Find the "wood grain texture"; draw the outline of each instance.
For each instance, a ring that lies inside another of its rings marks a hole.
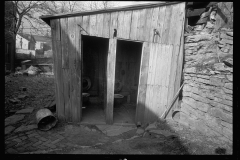
[[[112,12],[110,15],[111,20],[110,23],[110,38],[113,38],[114,33],[114,29],[117,29],[118,31],[118,16],[119,12]]]
[[[90,15],[90,22],[89,20],[90,27],[90,31],[89,32],[90,36],[96,36],[97,34],[97,23],[96,25],[97,21],[97,15]]]
[[[82,36],[83,35],[87,35],[90,34],[90,16],[88,15],[84,16],[83,17],[83,21],[82,19],[83,23],[82,21],[82,27],[85,31],[81,31]],[[88,32],[86,34],[85,30],[86,31]]]
[[[50,21],[51,25],[52,45],[53,54],[54,78],[55,86],[56,110],[58,118],[62,120],[64,117],[64,107],[60,100],[61,100],[60,85],[58,77],[59,77],[58,73],[61,68],[62,67],[58,68],[58,56],[62,57],[61,56],[61,50],[59,50],[58,45],[58,44],[60,41],[60,32],[59,25],[60,27],[59,20],[60,19],[55,19]]]
[[[76,105],[76,119],[72,120],[75,122],[80,122],[82,117],[82,42],[82,36],[80,30],[80,29],[77,25],[76,32],[75,43],[76,51],[75,68],[76,80],[76,84],[75,88],[76,92],[76,96],[74,104]],[[83,26],[84,21],[83,21],[84,19],[77,17],[75,17],[76,24],[82,24]]]
[[[177,30],[177,27],[178,29],[180,24],[176,23],[178,22],[179,14],[179,5],[177,4],[172,6],[172,11],[171,18],[169,24],[170,22],[169,31],[168,38],[166,42],[166,44],[174,44],[174,41],[176,37],[175,38]]]
[[[69,63],[68,48],[68,19],[66,18],[62,18],[64,19],[60,19],[61,29],[61,35],[62,51],[62,68],[68,69],[67,68],[69,67]]]
[[[184,28],[185,12],[185,2],[180,4],[181,6],[181,12],[183,12],[182,17],[183,15],[183,20],[181,26],[182,28],[180,36],[180,47],[178,59],[177,66],[177,70],[175,82],[174,89],[174,94],[176,94],[180,86],[182,74],[182,71],[183,67],[182,69],[184,50],[184,35],[183,37],[184,32]],[[177,107],[178,103],[178,97],[174,104],[172,108],[173,109]],[[171,114],[171,113],[172,112],[168,113]]]
[[[73,122],[73,119],[76,119],[75,115],[76,111],[75,109],[77,107],[75,106],[74,105],[76,94],[75,90],[74,88],[76,87],[75,78],[76,73],[75,69],[74,64],[76,57],[76,52],[75,48],[76,46],[75,42],[76,30],[75,31],[76,26],[75,19],[74,17],[70,17],[69,19],[68,17],[68,40],[69,40],[68,44],[69,66],[69,71],[68,69],[69,75],[69,115],[70,113],[69,118],[70,122]]]
[[[129,39],[130,32],[131,26],[132,11],[125,11],[124,14],[124,20],[122,26],[123,24],[123,32],[122,36],[124,36],[121,38]]]
[[[174,84],[176,77],[177,65],[178,61],[179,49],[180,46],[178,45],[174,45],[173,48],[172,60],[171,59],[170,75],[169,81],[168,94],[168,105],[171,102],[174,96]]]
[[[149,29],[148,40],[148,41],[153,43],[154,41],[153,37],[154,38],[155,38],[154,33],[154,29],[158,29],[157,26],[159,11],[159,7],[155,7],[157,8],[153,8],[151,20],[151,25]]]
[[[130,29],[130,33],[129,38],[133,40],[137,40],[137,34],[138,20],[140,12],[140,10],[133,10],[132,13],[131,23],[130,26],[131,24]]]
[[[121,12],[119,12],[118,15],[118,20],[117,18],[118,22],[117,35],[118,38],[124,38],[124,28],[125,30],[124,25],[124,11]]]
[[[157,26],[156,28],[160,35],[155,36],[154,38],[154,42],[159,43],[161,43],[161,41],[163,34],[164,29],[163,31],[163,29],[165,17],[166,11],[166,6],[162,6],[164,7],[159,7],[158,18]]]
[[[160,43],[165,44],[167,44],[169,36],[169,32],[171,19],[172,11],[173,6],[169,5],[171,6],[166,6],[166,10],[163,29],[161,40]]]
[[[103,34],[103,25],[106,25],[104,24],[103,23],[103,19],[104,17],[103,16],[105,15],[101,14],[97,14],[97,24],[96,22],[97,35],[95,36],[102,37],[103,37],[102,32]]]
[[[106,38],[111,38],[109,37],[110,35],[110,24],[111,20],[110,13],[106,13],[104,14],[103,23],[103,29],[102,36]]]
[[[149,63],[149,59],[150,53],[149,55],[150,49],[150,43],[144,41],[143,46],[141,58],[140,72],[138,89],[137,104],[136,111],[135,122],[139,122],[139,121],[143,123],[144,121],[145,106],[146,94],[147,85],[148,75]]]
[[[144,29],[145,24],[146,26],[145,21],[146,13],[147,9],[144,9],[140,10],[138,21],[137,30],[137,36],[136,34],[137,40],[141,40],[144,41],[144,35],[143,37]]]
[[[147,8],[145,15],[146,13],[145,18],[145,23],[143,31],[142,35],[143,34],[142,40],[146,41],[151,42],[149,38],[150,38],[150,35],[152,31],[151,32],[152,18],[153,8],[149,8],[148,10]]]
[[[109,42],[109,47],[107,63],[107,98],[106,96],[107,100],[106,117],[106,123],[108,124],[112,124],[113,122],[113,110],[114,92],[115,74],[115,70],[116,54],[117,40],[115,39],[110,39]]]

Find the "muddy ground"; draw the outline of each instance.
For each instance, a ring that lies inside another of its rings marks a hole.
[[[52,135],[61,133],[64,138],[59,144],[72,144],[65,147],[58,147],[43,153],[54,154],[163,154],[186,155],[225,154],[232,154],[232,147],[226,142],[216,139],[213,137],[207,137],[196,131],[190,130],[184,126],[171,121],[158,127],[162,129],[171,131],[179,136],[165,136],[148,132],[144,134],[136,134],[137,128],[117,136],[108,136],[102,132],[94,125],[89,125],[71,124],[63,122],[59,122],[56,126],[42,135]],[[54,76],[15,76],[17,77],[11,76],[5,76],[5,118],[6,118],[12,115],[17,111],[24,108],[33,107],[34,109],[32,113],[26,116],[26,118],[20,123],[14,124],[16,128],[24,124],[26,125],[31,124],[36,124],[35,114],[40,108],[44,108],[44,106],[55,99],[54,80]],[[19,97],[25,97],[21,98],[17,102],[12,100]],[[5,139],[14,134],[10,133],[9,135],[5,135]],[[23,91],[21,87],[25,87],[27,91]]]

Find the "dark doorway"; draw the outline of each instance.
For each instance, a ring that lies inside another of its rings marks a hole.
[[[113,122],[116,123],[123,123],[134,124],[135,118],[136,107],[137,99],[138,88],[140,68],[141,58],[142,47],[142,43],[138,42],[129,41],[121,40],[117,40],[116,64],[115,71],[115,77],[114,100],[114,105]]]
[[[109,39],[82,35],[82,60],[83,58],[82,65],[82,118],[81,123],[100,124],[105,124],[104,103],[104,98],[105,94],[104,89],[106,86],[106,70],[107,56],[109,43]]]

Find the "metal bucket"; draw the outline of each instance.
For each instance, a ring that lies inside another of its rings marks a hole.
[[[52,113],[49,109],[41,109],[36,113],[37,125],[39,130],[41,130],[45,131],[49,130],[56,125],[57,121],[58,121],[57,119]]]

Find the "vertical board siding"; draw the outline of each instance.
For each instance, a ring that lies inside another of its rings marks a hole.
[[[117,35],[118,38],[123,38],[124,36],[124,11],[120,11],[119,13],[118,11],[118,20],[117,18],[118,22]]]
[[[69,92],[69,75],[68,71],[69,65],[68,45],[68,40],[69,42],[68,35],[68,19],[66,18],[62,18],[61,20],[60,18],[61,30],[61,39],[62,57],[62,73],[63,83],[64,93],[63,91],[64,97],[63,96],[64,100],[65,116],[65,120],[67,121],[70,121],[70,115]]]
[[[138,10],[133,10],[132,15],[130,27],[130,32],[129,39],[136,40],[137,40],[137,34],[138,20],[140,11]]]
[[[180,11],[182,14],[182,23],[181,27],[180,42],[180,47],[178,59],[178,63],[176,76],[174,88],[174,94],[176,94],[176,93],[180,87],[180,85],[182,73],[183,56],[183,54],[184,50],[183,52],[184,47],[183,49],[184,41],[184,35],[183,37],[184,32],[184,28],[185,12],[185,3],[178,4],[180,5]],[[173,109],[178,105],[178,99],[177,99],[174,104]]]
[[[152,18],[153,8],[149,8],[148,10],[147,8],[145,15],[146,13],[145,18],[145,23],[142,35],[142,40],[144,40],[150,42],[152,41],[148,38],[150,38],[150,35],[152,31],[151,32]]]
[[[113,38],[114,33],[114,29],[118,29],[118,13],[120,12],[114,12],[110,13],[110,20],[111,18],[110,23],[110,33],[109,37],[112,38]]]
[[[160,34],[154,37],[154,42],[159,43],[161,43],[161,40],[163,36],[164,28],[163,29],[164,25],[166,10],[166,6],[161,7],[159,8],[158,19],[157,26],[157,30],[159,33]]]
[[[146,26],[145,21],[146,13],[147,9],[141,9],[139,14],[137,28],[136,27],[137,31],[137,37],[136,35],[137,39],[137,40],[141,40],[144,41],[144,35],[143,37],[144,29],[145,24]]]
[[[96,23],[97,21],[96,26],[97,32],[96,36],[101,37],[103,37],[102,32],[103,34],[103,25],[105,26],[105,24],[103,24],[103,22],[103,17],[104,19],[103,14],[97,14],[97,19]]]
[[[68,22],[68,19],[66,18],[62,18],[61,20],[60,18],[61,30],[61,35],[62,51],[62,68],[68,69],[69,65],[68,47],[68,24],[67,26]]]
[[[177,29],[175,29],[180,27],[178,26],[181,25],[177,23],[178,21],[179,16],[178,18],[179,10],[179,5],[173,5],[172,8],[172,13],[171,18],[169,23],[170,23],[168,38],[168,41],[166,41],[166,44],[175,44],[173,43],[175,38],[175,37]],[[178,27],[176,27],[177,25]]]
[[[69,51],[68,49],[69,61],[69,71],[68,69],[69,75],[69,100],[70,98],[69,105],[69,110],[70,114],[69,118],[72,123],[73,118],[74,119],[75,119],[75,115],[74,112],[76,112],[73,105],[73,100],[76,95],[74,95],[75,91],[75,88],[74,90],[76,84],[74,83],[75,79],[75,75],[74,64],[76,52],[75,47],[75,38],[76,34],[75,29],[75,18],[73,17],[69,17],[68,20],[68,38],[69,42],[68,45]]]
[[[143,44],[141,60],[140,71],[138,91],[137,102],[136,114],[135,118],[135,122],[139,122],[139,121],[143,123],[144,121],[145,105],[146,95],[147,83],[148,77],[149,59],[150,43],[146,42],[143,43]]]
[[[178,61],[179,49],[180,46],[178,45],[174,45],[173,48],[173,52],[171,60],[170,75],[169,81],[168,96],[168,103],[169,105],[172,100],[174,96],[174,84],[176,77],[177,65]]]
[[[61,72],[62,68],[61,54],[60,29],[60,24],[59,19],[53,19],[55,20],[51,20],[52,41],[53,47],[54,68],[54,76],[55,84],[56,106],[57,113],[58,119],[63,120],[64,118],[64,106],[63,95],[62,80],[62,76]]]
[[[125,11],[124,14],[124,20],[122,24],[123,26],[122,38],[129,39],[130,32],[131,26],[130,28],[131,25],[132,11]]]
[[[88,14],[87,16],[83,16],[83,20],[81,21],[83,21],[81,27],[82,25],[82,28],[86,31],[81,31],[82,36],[83,35],[87,35],[90,34],[90,17]]]
[[[81,121],[82,113],[82,57],[81,46],[82,48],[81,41],[81,34],[80,29],[77,25],[76,28],[76,35],[75,40],[76,54],[76,58],[74,64],[75,62],[76,80],[76,87],[75,85],[76,95],[75,93],[76,97],[74,99],[74,104],[76,108],[76,114],[75,118],[77,118],[72,120],[75,122],[79,122]],[[83,26],[83,17],[75,17],[76,24],[79,24]]]
[[[110,13],[106,13],[104,14],[103,23],[103,27],[102,36],[106,38],[111,38],[109,37],[110,33],[110,26],[111,18],[110,20],[111,16],[110,18]]]
[[[154,35],[154,29],[158,29],[157,25],[158,19],[159,7],[155,7],[157,8],[153,8],[151,21],[151,25],[149,29],[148,41],[154,43],[154,39],[152,38],[156,38]]]
[[[113,109],[114,93],[115,75],[115,69],[116,59],[116,55],[117,39],[110,39],[109,42],[109,48],[107,62],[107,97],[105,98],[107,98],[106,119],[107,124],[112,124],[113,122]]]
[[[170,22],[171,21],[172,9],[173,6],[171,5],[167,6],[166,5],[166,10],[164,22],[162,35],[160,43],[165,44],[167,44],[169,36]]]
[[[97,18],[96,20],[97,16],[98,15],[90,15],[89,29],[90,27],[89,32],[90,36],[96,36],[97,34],[97,25],[96,27],[97,23],[96,25],[97,21]]]

